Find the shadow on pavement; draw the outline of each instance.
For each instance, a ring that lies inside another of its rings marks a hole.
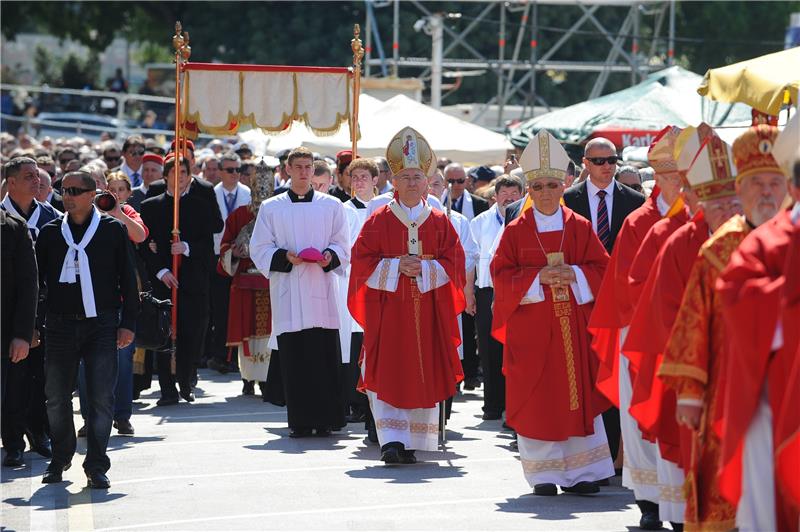
[[[392,484],[405,484],[428,483],[435,479],[464,477],[465,473],[460,466],[444,466],[434,462],[425,462],[425,456],[433,453],[419,453],[418,457],[419,463],[411,465],[395,465],[389,466],[381,464],[345,472],[349,477],[359,479],[366,479],[385,480]]]
[[[597,495],[583,496],[560,493],[553,497],[541,497],[530,493],[497,504],[499,512],[530,514],[532,519],[551,520],[555,521],[577,519],[577,514],[606,512],[627,510],[635,504],[628,490],[601,488],[601,492]],[[580,506],[576,507],[576,498],[580,498]]]

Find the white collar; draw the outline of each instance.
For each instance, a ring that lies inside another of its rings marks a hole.
[[[424,205],[424,201],[420,200],[419,204],[414,207],[409,208],[398,199],[397,203],[407,214],[411,220],[415,220],[419,215]]]
[[[129,177],[133,174],[136,173],[141,177],[142,171],[142,167],[140,166],[139,170],[134,170],[128,166],[126,161],[125,161],[123,157],[123,161],[120,167],[121,170],[126,173]]]
[[[538,231],[539,232],[543,232],[558,231],[563,229],[563,212],[561,207],[559,206],[555,212],[551,215],[547,215],[542,213],[533,206],[533,211]]]
[[[587,187],[587,191],[590,197],[596,196],[598,191],[603,190],[606,192],[607,196],[613,196],[614,188],[616,181],[613,177],[611,181],[608,186],[602,189],[598,187],[592,182],[590,178],[586,178]]]
[[[34,197],[33,203],[34,207],[30,215],[27,219],[22,214],[18,212],[11,200],[10,196],[7,193],[2,202],[3,207],[8,211],[16,215],[26,221],[28,228],[33,231],[35,236],[38,237],[39,230],[38,227],[38,222],[41,211],[39,203]]]
[[[667,203],[662,194],[659,194],[656,200],[657,207],[661,216],[664,217],[669,211],[671,206]]]

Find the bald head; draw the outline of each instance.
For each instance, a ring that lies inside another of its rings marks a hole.
[[[616,147],[610,140],[602,137],[598,137],[590,140],[585,146],[584,157],[590,157],[607,156],[608,151],[612,154],[616,154]]]

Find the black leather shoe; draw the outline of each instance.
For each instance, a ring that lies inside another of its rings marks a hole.
[[[221,374],[225,374],[229,373],[230,369],[228,365],[214,358],[212,358],[207,361],[207,368],[217,371]]]
[[[485,411],[482,416],[482,420],[498,420],[502,418],[502,414],[498,412],[490,411]]]
[[[86,437],[87,431],[86,427],[84,424],[77,432],[77,437],[84,438]]]
[[[52,458],[52,451],[49,438],[45,434],[35,435],[32,432],[26,431],[26,435],[30,444],[30,450],[46,458]]]
[[[255,381],[248,381],[243,379],[242,395],[247,396],[251,396],[255,395]]]
[[[684,528],[684,527],[683,523],[671,522],[670,523],[673,531],[678,532],[683,532]]]
[[[570,487],[563,487],[562,485],[562,490],[567,493],[571,493],[583,495],[594,494],[599,492],[599,488],[596,483],[592,482],[582,481]]]
[[[165,406],[174,405],[178,404],[179,400],[177,396],[163,396],[156,402],[157,406]]]
[[[191,403],[195,401],[195,397],[192,391],[190,390],[181,390],[179,393],[180,397],[184,399],[187,402]]]
[[[386,445],[382,447],[381,460],[386,464],[396,464],[401,463],[401,458],[400,449],[393,445]]]
[[[480,380],[476,377],[469,377],[464,380],[464,390],[468,391],[472,391],[479,387],[480,387]]]
[[[312,429],[298,428],[295,429],[291,429],[289,436],[291,438],[301,438],[310,437],[312,434]]]
[[[536,484],[534,487],[534,494],[540,496],[553,496],[557,495],[557,489],[555,484],[549,483],[544,483],[540,484]]]
[[[110,488],[110,480],[104,473],[100,472],[93,472],[91,473],[87,472],[87,487],[94,489],[106,489]]]
[[[129,420],[119,420],[113,422],[113,427],[116,428],[119,434],[124,435],[132,436],[135,432],[133,427]]]
[[[642,516],[640,520],[639,528],[646,530],[659,530],[663,528],[663,524],[659,517],[659,511],[658,504],[645,500],[637,500],[636,503],[642,513]]]
[[[331,430],[328,428],[319,428],[315,429],[315,436],[320,437],[327,437],[331,436]]]
[[[373,424],[368,428],[367,437],[368,441],[372,443],[378,443],[379,441],[376,429]]]
[[[42,479],[42,483],[46,484],[62,482],[63,478],[62,479],[63,471],[67,470],[71,467],[71,463],[67,463],[66,465],[62,466],[55,464],[52,461],[48,466],[43,475]]]
[[[415,464],[418,463],[413,450],[403,450],[400,454],[400,460],[402,464]]]
[[[23,451],[19,450],[8,450],[4,459],[2,465],[6,467],[18,467],[24,465],[24,460]]]

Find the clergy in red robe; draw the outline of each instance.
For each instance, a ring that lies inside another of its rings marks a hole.
[[[703,213],[705,208],[708,212],[713,231],[730,217],[741,212],[740,204],[732,187],[712,196],[705,194],[701,184],[712,175],[707,171],[700,172],[697,166],[691,175],[696,187],[687,179],[690,163],[682,170],[681,161],[688,159],[682,152],[678,157],[678,169],[684,182],[682,194],[687,206],[697,214],[688,223],[676,228],[673,222],[678,216],[663,219],[655,224],[646,238],[643,247],[650,241],[662,238],[666,240],[649,271],[623,347],[623,352],[635,370],[632,399],[628,412],[637,423],[644,438],[658,444],[656,466],[659,488],[659,514],[662,520],[668,520],[674,524],[683,522],[685,511],[685,498],[683,494],[684,474],[682,469],[681,442],[685,442],[684,448],[688,455],[691,439],[688,429],[680,430],[675,417],[676,399],[674,391],[665,387],[655,374],[681,301],[692,264],[701,246],[709,236],[709,225]],[[703,139],[693,127],[681,132],[681,137],[689,136],[693,142],[685,142],[681,149],[692,151],[692,159],[696,156]],[[631,273],[632,283],[638,260],[638,256]],[[695,187],[704,195],[699,197]]]
[[[717,290],[724,303],[725,317],[731,337],[728,359],[726,363],[726,393],[722,400],[724,416],[718,427],[722,437],[722,470],[720,476],[721,493],[734,505],[738,504],[737,525],[744,530],[767,529],[791,530],[798,525],[797,509],[792,509],[782,490],[774,491],[773,459],[778,440],[773,440],[774,421],[782,412],[788,394],[787,386],[796,355],[797,321],[785,322],[783,314],[784,287],[791,273],[785,270],[795,228],[789,210],[783,210],[776,216],[760,225],[739,246],[717,282]],[[779,184],[786,178],[772,157],[763,156],[757,167],[759,178]],[[789,414],[796,421],[798,411],[796,403]],[[782,198],[775,197],[773,201],[780,205]]]
[[[703,193],[712,194],[716,191],[734,186],[741,201],[744,215],[731,218],[702,246],[692,269],[658,375],[678,396],[676,415],[678,422],[694,431],[691,447],[691,460],[687,468],[685,526],[687,530],[717,530],[733,528],[736,508],[720,495],[718,475],[722,444],[713,427],[724,416],[723,401],[727,380],[723,370],[730,355],[730,332],[725,325],[722,314],[723,302],[714,288],[719,275],[728,263],[732,254],[753,227],[765,221],[767,215],[775,213],[782,198],[773,197],[777,192],[771,182],[754,170],[753,162],[759,158],[759,147],[771,140],[768,125],[750,129],[736,141],[733,149],[740,174],[734,179],[727,147],[716,138],[707,139],[693,166],[699,169],[708,168],[714,179],[709,180]]]
[[[415,450],[436,451],[439,425],[438,404],[454,394],[456,384],[464,379],[457,351],[460,341],[457,317],[464,309],[465,256],[457,234],[445,214],[433,209],[423,200],[427,192],[427,176],[436,170],[436,158],[424,137],[412,128],[405,128],[394,137],[387,149],[386,158],[392,171],[396,197],[389,204],[379,208],[367,219],[353,247],[348,298],[348,307],[354,319],[365,330],[361,363],[363,386],[369,398],[384,462],[388,464],[416,462]]]
[[[252,390],[254,382],[258,382],[265,402],[267,398],[266,384],[271,352],[268,346],[271,329],[271,319],[269,281],[262,276],[249,257],[249,244],[260,204],[272,195],[274,177],[270,168],[262,161],[257,165],[250,184],[251,204],[238,207],[228,216],[220,247],[220,258],[216,269],[220,274],[232,277],[230,296],[226,345],[230,348],[238,348],[238,364],[246,390]]]
[[[597,360],[590,346],[586,327],[608,258],[604,248],[592,229],[591,223],[560,204],[569,160],[561,145],[546,131],[540,131],[521,155],[520,161],[534,205],[506,227],[491,265],[495,296],[492,334],[504,347],[504,371],[507,385],[507,422],[517,433],[523,473],[537,495],[556,495],[559,484],[564,491],[586,494],[599,491],[595,481],[613,476],[613,465],[601,416],[609,403],[595,388]]]
[[[601,362],[598,378],[598,388],[620,409],[620,425],[624,448],[623,486],[633,489],[637,503],[642,513],[640,527],[646,529],[659,529],[662,525],[659,519],[658,501],[660,492],[657,475],[657,451],[654,444],[643,439],[637,425],[628,412],[632,391],[627,359],[621,351],[636,302],[630,283],[630,270],[637,257],[645,264],[652,264],[658,251],[657,246],[649,246],[642,252],[641,246],[649,230],[657,221],[683,211],[684,207],[680,197],[680,182],[675,155],[675,146],[681,129],[670,125],[660,132],[648,150],[648,160],[656,173],[656,190],[644,204],[625,219],[616,243],[598,295],[597,309],[589,323],[589,330],[593,337],[592,344]]]

